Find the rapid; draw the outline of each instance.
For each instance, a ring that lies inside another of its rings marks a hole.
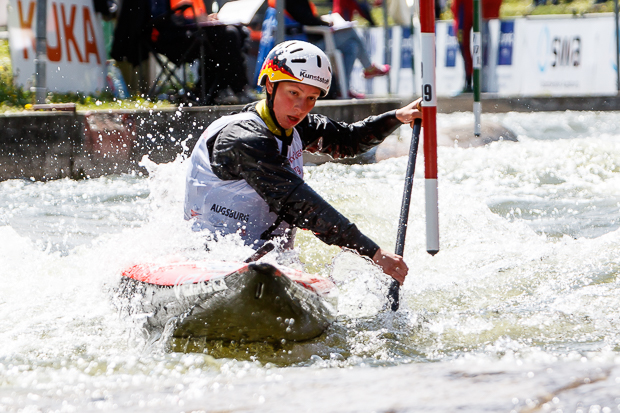
[[[518,134],[519,142],[498,141],[483,147],[438,149],[440,252],[433,257],[426,253],[423,151],[419,151],[405,252],[410,274],[401,290],[401,309],[396,313],[386,312],[388,279],[364,258],[321,243],[306,231],[299,231],[295,248],[306,271],[331,277],[339,287],[338,318],[322,337],[307,342],[276,345],[189,341],[145,341],[137,321],[118,312],[114,291],[123,268],[141,262],[162,262],[171,257],[198,259],[243,259],[252,251],[229,238],[207,253],[201,234],[193,233],[182,212],[186,164],[183,158],[159,166],[144,158],[149,177],[135,174],[78,181],[33,182],[26,179],[0,182],[0,412],[480,412],[619,412],[620,403],[620,112],[568,112],[486,114],[481,120],[500,123]],[[401,157],[365,165],[327,164],[305,168],[305,177],[311,186],[385,249],[394,250],[407,158]],[[473,123],[472,113],[439,114],[438,127]],[[412,132],[405,126],[398,131],[403,137]]]

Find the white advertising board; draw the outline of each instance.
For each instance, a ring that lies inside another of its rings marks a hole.
[[[436,53],[436,90],[438,96],[447,96],[454,95],[462,91],[465,84],[465,76],[464,63],[457,39],[454,33],[454,27],[452,21],[437,21],[435,31]]]
[[[0,0],[0,27],[6,27],[7,25],[7,16],[8,0]]]
[[[615,43],[613,19],[604,17],[594,17],[590,18],[542,19],[529,19],[520,21],[515,28],[517,43],[515,47],[515,59],[519,63],[520,85],[519,94],[528,96],[535,95],[604,95],[615,94],[615,55],[613,47]]]
[[[483,55],[482,90],[502,96],[569,96],[616,95],[616,78],[614,22],[612,15],[593,15],[589,17],[522,18],[511,20],[491,20],[488,25],[488,35],[482,39],[487,42],[486,56]],[[437,90],[439,96],[451,96],[461,90],[464,84],[463,60],[456,39],[450,31],[451,22],[438,21],[436,26],[437,66]],[[456,51],[456,59],[450,58]]]
[[[571,96],[616,95],[616,62],[613,15],[598,14],[587,17],[521,18],[510,20],[490,20],[484,28],[483,43],[482,91],[501,96]],[[420,95],[420,73],[419,25],[416,24],[412,38],[408,28],[392,28],[390,41],[392,58],[391,93],[400,96]],[[438,96],[452,96],[460,93],[464,86],[464,63],[451,21],[437,21],[436,26],[436,80]],[[375,95],[384,95],[388,92],[386,78],[378,78],[365,82],[361,77],[362,66],[357,61],[351,81],[353,89]],[[379,63],[383,61],[383,31],[380,27],[360,32],[373,61]],[[411,75],[410,53],[412,47],[415,64],[415,76]],[[412,44],[408,49],[403,46]]]
[[[92,0],[47,0],[47,67],[46,74],[48,91],[93,93],[102,90],[105,85],[105,72],[106,58],[101,19],[94,11]],[[16,84],[27,88],[33,86],[35,69],[34,65],[36,28],[36,0],[9,0],[8,26],[9,34],[9,46]]]
[[[392,63],[391,83],[392,91],[395,95],[406,97],[412,97],[416,94],[415,85],[420,83],[415,80],[414,64],[418,61],[415,58],[415,36],[411,27],[395,27],[395,35],[393,36],[391,57]]]

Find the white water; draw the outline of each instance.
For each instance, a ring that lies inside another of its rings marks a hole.
[[[206,258],[201,239],[182,218],[184,166],[180,159],[168,165],[150,165],[152,177],[124,176],[82,181],[65,180],[50,182],[10,181],[0,183],[0,412],[102,411],[149,412],[229,411],[388,412],[496,412],[620,412],[620,113],[568,112],[564,113],[507,114],[482,117],[515,130],[521,142],[498,142],[482,148],[439,148],[440,252],[433,258],[425,252],[423,159],[418,160],[405,256],[411,272],[402,290],[402,308],[396,315],[383,311],[388,280],[363,259],[323,244],[304,231],[296,243],[307,270],[333,276],[340,288],[339,321],[317,340],[275,348],[267,346],[206,345],[191,353],[174,352],[165,346],[145,344],[132,322],[117,315],[111,292],[123,267],[137,262],[162,260],[171,255]],[[383,247],[393,250],[407,159],[401,158],[370,165],[327,164],[305,170],[308,182]],[[229,241],[211,253],[211,258],[228,259],[247,257],[250,251]],[[472,121],[471,113],[439,116],[439,127]]]

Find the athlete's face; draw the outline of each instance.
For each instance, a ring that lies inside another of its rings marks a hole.
[[[281,82],[278,86],[273,105],[277,122],[285,129],[291,128],[297,125],[313,108],[321,92],[317,87],[293,82]],[[268,93],[273,93],[273,83],[268,81],[266,87]]]

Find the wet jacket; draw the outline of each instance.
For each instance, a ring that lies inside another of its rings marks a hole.
[[[337,159],[363,153],[380,143],[402,123],[396,119],[395,110],[351,124],[336,122],[323,115],[310,114],[291,130],[282,135],[266,110],[265,100],[246,106],[242,111],[257,113],[263,122],[251,118],[230,123],[206,140],[209,128],[198,141],[194,153],[206,148],[198,145],[206,145],[208,160],[192,156],[188,178],[196,171],[205,168],[198,163],[210,162],[209,168],[220,181],[245,181],[264,201],[274,216],[292,226],[310,230],[325,243],[355,250],[362,255],[373,257],[379,248],[377,244],[360,232],[358,228],[314,191],[292,167],[283,148],[288,148],[297,133],[304,150],[328,154]],[[185,219],[192,219],[192,207],[186,196]],[[228,226],[232,233],[239,228]],[[206,204],[204,210],[210,210],[211,206]],[[201,184],[194,181],[193,185]]]
[[[228,234],[236,232],[245,243],[255,248],[260,246],[268,239],[285,236],[282,240],[292,245],[293,231],[287,231],[291,225],[282,221],[267,203],[245,179],[236,179],[222,180],[214,171],[211,163],[213,143],[220,132],[229,125],[237,123],[252,123],[265,128],[269,128],[257,112],[249,111],[221,117],[210,125],[199,139],[192,153],[186,179],[185,212],[186,219],[194,218],[193,230],[208,230],[212,233]],[[287,157],[290,167],[303,179],[303,146],[298,133],[293,129],[289,146],[276,137],[275,139],[279,153]],[[274,139],[263,135],[262,140]]]

